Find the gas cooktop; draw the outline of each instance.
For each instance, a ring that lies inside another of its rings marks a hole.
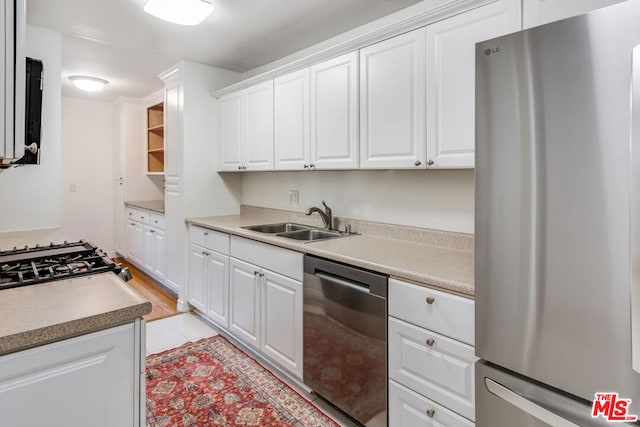
[[[16,248],[6,251],[0,251],[0,290],[64,279],[79,276],[94,274],[111,271],[117,274],[126,281],[131,277],[127,269],[111,260],[103,251],[94,245],[84,240],[76,242],[65,242],[61,244],[52,244],[45,246],[37,245],[33,247]]]

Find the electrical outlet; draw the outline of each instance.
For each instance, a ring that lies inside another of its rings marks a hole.
[[[297,190],[289,190],[289,205],[292,206],[299,206],[299,191]]]

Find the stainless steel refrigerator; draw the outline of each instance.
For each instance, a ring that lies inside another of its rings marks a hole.
[[[606,400],[599,401],[595,419],[592,410],[596,393],[618,393],[619,400],[628,398],[626,415],[640,415],[640,46],[640,0],[632,0],[587,14],[477,44],[476,59],[476,355],[482,359],[476,366],[476,422],[478,427],[509,427],[623,425],[633,421],[610,424],[622,411],[609,411]]]

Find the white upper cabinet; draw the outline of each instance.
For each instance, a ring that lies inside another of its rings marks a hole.
[[[275,170],[358,169],[358,52],[353,52],[275,79],[274,83],[275,101]]]
[[[611,5],[624,0],[523,0],[523,25],[525,29],[539,25],[583,14],[593,10]]]
[[[425,168],[425,29],[421,28],[364,48],[360,50],[360,167],[367,169],[416,169]]]
[[[219,98],[219,115],[220,119],[219,134],[220,151],[219,156],[219,171],[268,170],[273,170],[273,84],[271,80],[228,95]]]
[[[318,64],[311,67],[311,112],[310,168],[315,169],[358,169],[358,52],[353,52]]]
[[[309,168],[309,146],[310,134],[309,95],[310,71],[308,68],[274,79],[274,92],[275,150],[275,170],[300,170]]]
[[[274,135],[273,96],[273,81],[270,81],[254,86],[243,91],[244,113],[245,120],[244,127],[245,137],[244,164],[247,170],[269,170],[273,169],[274,148]]]
[[[474,168],[475,127],[475,44],[479,42],[520,30],[520,0],[501,0],[435,23],[426,27],[427,81],[427,168]]]
[[[241,100],[242,96],[241,92],[237,92],[225,96],[219,99],[219,115],[220,119],[219,128],[219,142],[220,146],[219,159],[219,170],[228,171],[239,170],[242,165],[243,147],[242,124],[242,105]]]

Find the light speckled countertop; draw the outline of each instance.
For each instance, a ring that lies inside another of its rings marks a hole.
[[[128,201],[124,204],[131,207],[144,209],[164,214],[165,210],[165,204],[164,200],[151,200],[147,201]]]
[[[0,293],[0,355],[65,339],[130,322],[151,311],[151,304],[135,292],[113,273],[104,273],[3,290]]]
[[[439,288],[466,296],[474,297],[473,275],[474,271],[474,253],[467,248],[472,247],[472,236],[421,229],[412,233],[406,233],[408,227],[397,227],[381,223],[379,228],[392,238],[374,235],[373,231],[376,227],[369,222],[355,223],[353,230],[367,229],[369,232],[358,235],[315,242],[305,243],[273,235],[247,230],[240,227],[289,221],[318,226],[306,218],[293,216],[286,218],[271,210],[253,210],[239,215],[187,218],[188,223],[223,232],[330,259],[387,274],[393,277]],[[422,243],[418,241],[399,240],[397,236],[416,233],[426,235],[425,241],[433,241],[444,242],[445,247]],[[338,218],[338,224],[346,221]]]
[[[61,340],[130,322],[150,312],[151,304],[141,297],[112,272],[80,277],[15,288],[0,290],[0,355],[9,353]],[[19,247],[41,245],[71,241],[76,241],[61,230],[57,229],[36,230],[0,233],[0,250],[11,250],[15,246]]]

